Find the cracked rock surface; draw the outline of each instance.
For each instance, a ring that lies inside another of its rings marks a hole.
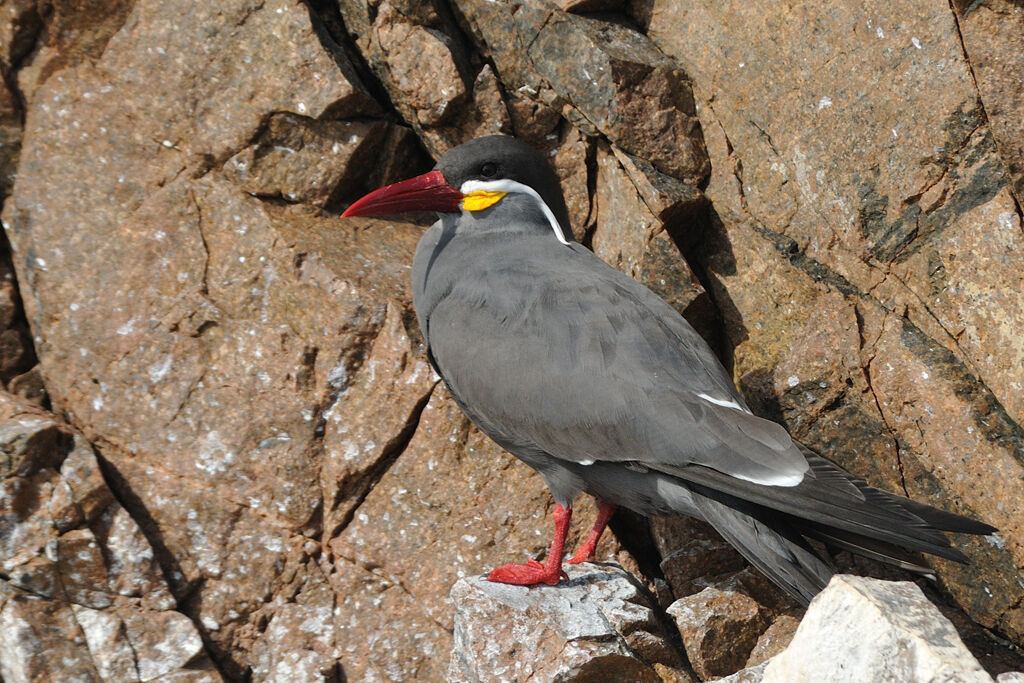
[[[371,188],[425,171],[441,153],[469,138],[512,132],[548,154],[561,180],[577,240],[666,298],[718,349],[752,407],[877,486],[990,522],[1001,530],[986,538],[953,538],[972,564],[935,563],[937,584],[922,584],[990,675],[1021,670],[1024,635],[1024,345],[1021,119],[1024,9],[1011,0],[806,3],[680,0],[491,2],[486,0],[0,0],[0,195],[6,240],[0,244],[0,672],[3,681],[92,680],[485,680],[504,677],[487,658],[492,647],[509,669],[562,680],[596,680],[611,671],[645,680],[683,680],[765,670],[790,640],[802,613],[701,522],[617,516],[596,557],[604,562],[573,569],[569,602],[545,600],[550,591],[515,593],[471,578],[500,563],[544,556],[551,529],[551,499],[539,478],[472,428],[428,366],[410,303],[409,266],[425,220],[338,219],[338,210]],[[839,553],[839,569],[909,578]],[[590,501],[577,502],[572,546],[595,519]],[[517,649],[530,623],[547,635]]]
[[[199,631],[189,618],[175,609],[176,603],[161,572],[155,553],[140,527],[107,487],[94,451],[80,434],[40,407],[0,391],[0,438],[3,454],[0,488],[0,649],[0,677],[6,681],[46,681],[58,673],[65,680],[149,681],[168,676],[195,682],[223,680],[205,652]]]

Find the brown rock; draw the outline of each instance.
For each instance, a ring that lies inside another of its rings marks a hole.
[[[548,104],[563,103],[563,114],[586,134],[601,133],[630,153],[643,157],[664,173],[697,184],[705,179],[709,169],[689,87],[684,75],[641,34],[616,23],[600,21],[535,6],[500,6],[477,0],[467,0],[456,3],[479,40],[489,49],[508,89]]]
[[[448,681],[502,680],[633,681],[692,680],[683,669],[646,597],[639,592],[631,577],[613,564],[568,566],[569,581],[561,586],[528,588],[495,584],[478,577],[461,579],[452,589],[451,597],[456,609],[454,639]],[[660,670],[651,666],[660,663]]]
[[[567,12],[589,12],[606,11],[620,9],[626,4],[623,0],[552,0],[552,3],[560,9]]]
[[[9,384],[11,380],[29,370],[36,361],[22,307],[10,250],[6,238],[0,237],[0,385]],[[7,183],[0,177],[0,198],[6,195]],[[4,151],[0,149],[0,173],[6,174],[14,168],[2,169]],[[12,152],[15,156],[11,163],[16,163],[17,147]],[[0,120],[0,138],[5,124]],[[17,132],[20,136],[20,122],[17,126]]]
[[[570,126],[564,124],[560,131],[545,136],[544,143],[536,145],[539,149],[546,150],[549,158],[559,177],[566,202],[573,233],[577,240],[585,240],[594,227],[596,220],[595,202],[591,195],[593,180],[591,167],[594,150],[592,141]]]
[[[385,59],[379,66],[386,70],[386,82],[390,85],[396,101],[409,108],[413,120],[422,126],[431,127],[443,122],[453,108],[467,97],[467,88],[463,82],[452,50],[450,37],[409,21],[389,0],[384,0],[378,7],[373,29],[374,46]]]
[[[731,546],[715,534],[708,537],[688,539],[663,556],[660,567],[675,595],[680,597],[693,594],[701,589],[698,579],[713,579],[741,569],[744,565],[744,560]]]
[[[330,539],[350,522],[354,511],[380,477],[401,453],[411,437],[426,403],[439,380],[425,359],[415,356],[403,326],[402,311],[399,303],[391,302],[388,306],[384,325],[367,354],[363,369],[351,383],[344,382],[344,378],[336,376],[337,389],[345,391],[336,404],[326,410],[323,440],[326,456],[320,474],[323,499],[328,502],[324,515],[325,537]]]
[[[435,656],[450,649],[451,608],[429,596],[446,594],[462,562],[448,560],[463,551],[476,571],[547,547],[546,489],[526,468],[516,468],[525,483],[517,490],[486,461],[492,508],[470,513],[493,520],[471,543],[461,539],[476,532],[469,513],[436,522],[449,553],[429,548],[415,532],[422,510],[396,506],[395,472],[418,471],[423,495],[436,492],[439,507],[452,505],[452,491],[438,488],[423,453],[448,454],[441,433],[474,434],[475,450],[483,445],[452,406],[433,424],[425,412],[416,434],[434,425],[403,452],[433,381],[405,334],[406,307],[388,300],[409,301],[407,271],[418,229],[381,221],[336,223],[297,209],[281,209],[242,194],[231,181],[213,172],[196,179],[174,175],[194,158],[224,158],[244,131],[253,136],[244,108],[236,126],[191,135],[188,115],[173,119],[188,153],[169,151],[164,174],[149,164],[115,210],[106,209],[104,192],[117,178],[101,175],[75,198],[79,210],[92,201],[91,230],[112,236],[80,251],[32,203],[33,175],[25,172],[12,214],[22,237],[37,242],[42,265],[30,277],[41,297],[32,315],[45,315],[46,363],[62,368],[53,395],[90,433],[103,435],[103,450],[116,482],[148,520],[173,586],[226,670],[236,676],[246,669],[263,678],[293,666],[309,675],[329,670],[340,655],[348,676],[356,678],[369,667],[397,677],[442,670]],[[325,605],[354,638],[324,642],[301,625]],[[79,152],[68,158],[34,127],[30,135],[36,166],[83,159]],[[294,168],[279,176],[259,176],[266,187],[312,187],[321,169]],[[129,121],[84,94],[74,106],[124,128]],[[109,151],[101,145],[93,154],[118,154],[119,168],[141,162],[147,145]],[[46,275],[78,267],[96,276],[73,289]],[[292,73],[286,60],[270,78],[303,81],[290,98],[316,79],[308,70]],[[391,641],[394,660],[375,661],[367,647]],[[127,60],[134,46],[128,41],[109,48],[103,59]],[[283,114],[260,134],[293,135]],[[413,601],[388,578],[398,575],[424,599]],[[152,126],[161,118],[138,102],[128,104]],[[584,532],[594,513],[582,507],[578,523]],[[356,540],[388,534],[365,551]],[[320,534],[332,557],[319,565]],[[284,608],[294,596],[304,596],[304,609]],[[382,421],[382,406],[406,405]],[[106,274],[100,263],[132,264]],[[245,23],[267,21],[265,6]],[[53,305],[65,313],[51,320],[43,312]],[[346,463],[350,445],[358,444],[359,456]],[[388,566],[383,582],[371,569]],[[288,110],[290,101],[276,103],[271,111]],[[253,66],[253,79],[269,78]],[[381,610],[366,608],[380,597]]]
[[[675,620],[683,640],[689,661],[702,681],[731,674],[741,668],[758,640],[767,623],[767,616],[757,602],[743,593],[732,591],[724,591],[709,587],[699,593],[682,598],[673,603],[667,611]]]
[[[759,637],[744,666],[748,668],[755,667],[767,661],[784,650],[790,643],[801,620],[796,616],[784,614],[777,617]]]
[[[282,677],[306,680],[318,680],[337,671],[341,645],[345,642],[344,631],[335,630],[331,623],[335,613],[332,605],[333,595],[328,579],[330,566],[316,541],[298,539],[297,543],[289,544],[278,564],[272,599],[263,602],[240,628],[231,622],[217,623],[211,618],[206,623],[209,628],[226,628],[235,631],[235,641],[253,655],[250,666],[254,680],[276,680]]]
[[[795,600],[772,582],[760,572],[749,566],[725,578],[714,581],[705,580],[706,584],[723,590],[740,592],[753,598],[771,616],[783,614],[799,613],[800,607]]]
[[[54,671],[60,670],[61,675],[82,680],[99,680],[99,675],[86,647],[86,640],[69,604],[44,599],[12,589],[7,582],[0,582],[0,674],[5,680],[39,682],[50,681]]]
[[[22,129],[20,117],[21,109],[14,95],[5,82],[0,81],[0,197],[7,197],[13,182],[18,161]]]
[[[31,350],[27,340],[20,329],[7,329],[0,332],[0,380],[6,382],[25,371],[31,363]]]
[[[89,680],[152,680],[164,674],[181,673],[187,663],[197,680],[220,681],[205,655],[198,632],[186,616],[171,609],[176,607],[142,530],[112,496],[103,479],[91,448],[80,436],[42,410],[7,395],[0,395],[0,433],[22,435],[3,450],[21,457],[22,466],[7,470],[0,502],[0,566],[0,671],[6,680],[48,681],[55,670]]]
[[[629,174],[608,145],[599,145],[597,152],[597,224],[593,239],[593,250],[604,260],[649,287],[683,314],[699,323],[706,323],[713,312],[702,286],[681,256],[664,220],[652,211]],[[639,170],[635,164],[630,165],[639,176]],[[691,201],[698,201],[699,191]],[[664,197],[665,205],[672,202]]]
[[[530,91],[521,89],[508,94],[508,108],[515,136],[539,150],[548,150],[551,141],[560,137],[559,130],[565,123],[559,112],[544,103],[528,95]],[[570,129],[569,134],[585,137],[576,129],[566,125]]]
[[[26,476],[47,468],[58,468],[72,449],[74,437],[72,431],[51,414],[35,405],[11,394],[0,392],[0,476],[5,478],[11,475]]]
[[[97,540],[90,529],[73,529],[61,535],[56,540],[58,571],[63,578],[62,589],[67,599],[72,603],[95,609],[109,608],[112,603],[108,595],[110,591],[107,579],[107,569]]]
[[[301,680],[308,681],[329,679],[337,665],[335,658],[321,648],[308,647],[309,637],[303,638],[304,633],[313,636],[313,641],[332,641],[331,610],[327,605],[312,605],[285,604],[275,613],[254,649],[257,654],[253,666],[253,679],[258,680]]]
[[[369,7],[363,3],[346,1],[339,4],[347,26],[353,29],[356,45],[403,117],[413,127],[432,156],[437,158],[452,147],[473,138],[490,134],[511,133],[511,123],[498,81],[489,65],[472,66],[461,44],[460,32],[446,11],[440,13],[433,2],[408,3],[397,0],[384,0]]]
[[[1007,261],[1002,241],[1024,239],[1012,226],[1012,200],[1002,189],[1008,182],[976,103],[977,94],[961,50],[955,19],[945,3],[886,5],[868,13],[859,5],[825,17],[809,7],[781,22],[770,40],[750,42],[742,35],[766,35],[761,26],[772,17],[743,11],[743,5],[687,8],[662,3],[651,18],[650,33],[661,49],[685,62],[704,99],[719,97],[707,116],[717,116],[735,156],[741,160],[745,207],[762,225],[795,241],[796,247],[893,311],[905,307],[917,326],[934,325],[929,334],[958,338],[958,354],[978,371],[1013,416],[1022,416],[1019,395],[992,363],[995,347],[1007,361],[1020,357],[1014,338],[991,323],[994,308],[1011,320],[1021,317],[1011,293],[1020,290],[1019,271]],[[987,267],[987,281],[936,269],[951,250],[970,249],[979,221],[992,226],[996,240],[975,257]],[[890,127],[864,125],[866,110],[877,121],[880,106],[893,111]],[[807,41],[797,26],[821,26],[817,40]],[[988,329],[984,341],[971,335],[973,325]],[[783,34],[793,49],[779,52],[777,42]],[[844,83],[844,93],[830,92],[828,83]],[[972,294],[976,285],[989,293],[981,297]],[[764,80],[765,71],[787,75]],[[921,102],[909,116],[907,102]],[[884,165],[872,165],[874,157],[888,159]],[[718,91],[715,84],[729,82],[728,90]],[[728,24],[731,29],[720,35],[716,28]],[[940,186],[939,198],[928,194]],[[752,120],[743,112],[759,112]]]
[[[0,329],[6,330],[12,326],[18,318],[21,311],[21,303],[16,284],[14,267],[11,261],[11,255],[8,247],[0,251]]]
[[[871,381],[882,415],[907,444],[900,452],[914,457],[901,458],[901,472],[910,491],[920,491],[920,498],[943,501],[951,490],[977,507],[983,516],[1000,529],[993,536],[960,540],[960,548],[978,558],[968,567],[938,560],[933,564],[945,573],[947,588],[979,623],[995,626],[1015,639],[1024,637],[1024,614],[1018,605],[1024,591],[1015,577],[1019,575],[1018,557],[1023,550],[1014,539],[1021,538],[1021,505],[1014,503],[1021,466],[1018,460],[1006,457],[1006,446],[1015,442],[1014,435],[1002,436],[1003,421],[989,392],[975,388],[975,379],[966,373],[951,353],[904,321],[891,316],[882,320],[876,345],[887,361],[870,364]]]
[[[136,655],[139,678],[144,681],[175,673],[203,655],[203,645],[195,626],[182,614],[172,611],[148,614],[135,610],[121,612],[126,637]],[[220,680],[220,676],[213,672],[208,672],[199,680]]]
[[[1017,114],[1024,105],[1024,94],[1019,86],[1019,75],[1024,69],[1024,43],[1020,38],[1024,29],[1024,9],[1019,4],[1005,0],[989,0],[978,3],[968,3],[961,0],[951,4],[959,19],[957,25],[985,111],[1002,160],[1009,170],[1018,206],[1024,199],[1024,125]]]
[[[397,180],[389,174],[389,165],[380,163],[381,158],[414,159],[417,153],[415,139],[407,129],[381,121],[360,122],[338,121],[320,121],[290,114],[272,114],[255,143],[230,158],[224,165],[224,172],[248,193],[262,197],[276,197],[290,201],[322,206],[332,201],[355,199],[370,190]]]
[[[628,154],[617,146],[611,146],[611,150],[629,177],[641,199],[651,213],[666,226],[666,230],[676,239],[689,245],[693,244],[699,236],[696,232],[701,223],[701,213],[706,207],[706,199],[697,187],[665,174],[656,169],[652,163],[642,158]]]
[[[674,595],[680,597],[692,595],[708,587],[727,592],[741,593],[754,599],[768,615],[775,615],[796,608],[795,601],[758,571],[750,567],[740,554],[711,527],[701,521],[686,516],[651,519],[652,536],[661,558],[660,568]]]
[[[1020,615],[1010,602],[990,599],[983,586],[1016,602],[1022,589],[1004,580],[1023,574],[1016,508],[1005,499],[1007,482],[1021,481],[1021,393],[1014,388],[1020,336],[1008,333],[1020,319],[1020,239],[1009,181],[982,115],[951,10],[946,3],[886,3],[829,8],[751,8],[746,3],[653,3],[643,16],[653,42],[686,69],[693,81],[714,174],[706,191],[717,217],[699,255],[725,322],[733,370],[759,412],[785,419],[797,436],[882,487],[981,518],[1007,530],[992,539],[958,543],[973,559],[970,570],[938,563],[945,582],[974,617],[1018,639]],[[883,398],[877,384],[892,365],[894,383]]]
[[[4,0],[0,7],[4,11],[0,20],[0,60],[4,73],[8,73],[16,62],[20,61],[31,49],[42,25],[36,0]]]
[[[25,99],[30,101],[38,87],[55,72],[80,63],[85,60],[98,58],[112,36],[121,28],[137,0],[50,0],[36,8],[27,8],[28,3],[18,1],[10,3],[18,14],[13,25],[15,42],[14,56],[32,49],[18,69],[18,87]]]
[[[32,368],[25,372],[12,378],[8,384],[8,389],[11,394],[19,397],[31,403],[41,406],[46,402],[47,398],[45,387],[41,372],[37,363]]]
[[[138,680],[138,672],[135,661],[135,656],[130,643],[121,632],[124,627],[120,617],[115,610],[97,610],[72,604],[71,609],[84,637],[85,642],[93,656],[93,663],[100,680]]]
[[[249,662],[242,649],[249,617],[273,591],[282,559],[318,532],[322,503],[317,486],[320,415],[339,388],[330,383],[340,367],[352,371],[362,359],[362,344],[380,328],[388,295],[407,299],[407,269],[415,229],[383,228],[367,239],[351,222],[344,226],[264,205],[209,169],[244,149],[273,113],[322,118],[375,112],[375,106],[319,42],[304,4],[283,2],[207,4],[191,13],[168,12],[159,2],[140,2],[134,11],[132,30],[117,34],[96,66],[84,65],[46,81],[42,105],[30,117],[18,192],[6,205],[18,253],[31,253],[20,276],[34,294],[27,311],[42,339],[43,374],[54,381],[53,401],[91,435],[100,436],[113,479],[158,543],[166,575],[220,658],[228,657],[233,676]],[[95,523],[129,549],[141,539],[124,531],[122,517],[101,515]],[[117,592],[147,595],[138,581],[111,562],[109,578]],[[75,231],[66,231],[55,218],[67,211],[81,218]],[[295,181],[308,188],[313,171]],[[208,58],[214,45],[223,58]]]

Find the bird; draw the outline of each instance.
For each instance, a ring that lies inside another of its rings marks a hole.
[[[932,572],[921,553],[967,562],[943,532],[992,534],[992,526],[875,488],[797,441],[780,424],[753,414],[710,346],[676,310],[639,282],[616,270],[574,239],[558,177],[544,155],[513,136],[497,135],[470,140],[447,151],[430,172],[371,191],[344,210],[343,217],[390,215],[413,211],[433,211],[440,217],[419,239],[411,270],[414,309],[425,341],[427,358],[464,414],[487,436],[540,474],[553,495],[554,536],[544,562],[508,563],[488,572],[490,581],[523,585],[556,585],[564,577],[563,560],[574,500],[584,492],[598,500],[597,521],[569,564],[593,559],[597,543],[616,509],[623,507],[645,516],[688,515],[707,522],[761,572],[804,605],[823,589],[836,570],[812,540],[928,575]]]

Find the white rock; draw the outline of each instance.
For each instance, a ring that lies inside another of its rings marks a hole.
[[[743,669],[723,678],[716,679],[713,683],[761,683],[764,679],[764,671],[771,659],[755,666]]]
[[[994,682],[964,645],[953,626],[925,597],[915,583],[893,582],[838,574],[812,602],[789,647],[769,662],[764,672],[764,683],[789,683],[829,681],[833,683],[873,681],[987,683]]]
[[[661,681],[649,662],[661,661],[671,667],[678,656],[662,633],[660,623],[633,577],[614,564],[565,565],[569,578],[556,586],[523,587],[492,583],[481,577],[467,577],[457,582],[450,593],[455,609],[454,643],[448,676],[448,681],[597,680]]]
[[[136,679],[135,657],[130,645],[123,633],[123,622],[114,610],[96,610],[72,604],[71,607],[78,623],[81,627],[98,673],[103,680],[118,680],[127,681]]]

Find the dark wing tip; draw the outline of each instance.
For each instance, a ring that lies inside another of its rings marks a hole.
[[[998,531],[996,527],[969,517],[953,513],[904,497],[893,497],[907,511],[926,522],[932,527],[943,531],[979,535],[989,535]]]

